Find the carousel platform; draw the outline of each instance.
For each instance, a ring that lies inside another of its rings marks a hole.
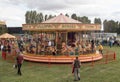
[[[76,56],[67,56],[63,55],[59,56],[45,55],[41,55],[31,54],[25,53],[24,56],[24,60],[35,62],[46,63],[72,63]],[[81,62],[88,62],[95,61],[99,60],[103,58],[101,54],[88,54],[86,55],[79,55],[78,57]]]

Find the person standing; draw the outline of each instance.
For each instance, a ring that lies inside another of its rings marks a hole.
[[[16,59],[17,61],[17,69],[18,69],[17,73],[18,75],[22,75],[21,71],[21,67],[24,59],[23,58],[23,54],[20,52],[19,51]]]
[[[73,71],[72,72],[74,73],[74,77],[75,77],[74,81],[76,81],[80,80],[80,71],[81,63],[79,59],[78,58],[77,56],[73,63]]]
[[[94,52],[95,44],[94,40],[91,41],[91,46],[92,52]]]
[[[104,55],[103,54],[103,47],[99,42],[98,47],[100,54]]]
[[[2,57],[3,57],[2,53],[4,45],[2,43],[0,49],[1,47],[1,53]]]
[[[11,47],[9,43],[7,46],[7,50],[9,55],[11,54]]]
[[[2,57],[5,61],[6,59],[6,53],[7,49],[6,45],[3,45],[2,52]]]

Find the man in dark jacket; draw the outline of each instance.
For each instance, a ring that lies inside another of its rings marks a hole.
[[[77,56],[73,63],[74,70],[73,71],[75,77],[75,81],[80,80],[80,71],[81,63],[79,59],[78,58]]]
[[[18,70],[17,73],[18,75],[22,75],[21,71],[21,67],[23,62],[23,54],[20,52],[18,52],[18,55],[16,59],[17,61],[17,66]]]

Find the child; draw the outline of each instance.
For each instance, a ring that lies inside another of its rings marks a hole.
[[[98,47],[99,51],[103,56],[103,47],[99,42]]]

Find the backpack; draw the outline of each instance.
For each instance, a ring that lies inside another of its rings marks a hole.
[[[75,60],[74,63],[74,68],[80,68],[80,61],[79,60]]]

